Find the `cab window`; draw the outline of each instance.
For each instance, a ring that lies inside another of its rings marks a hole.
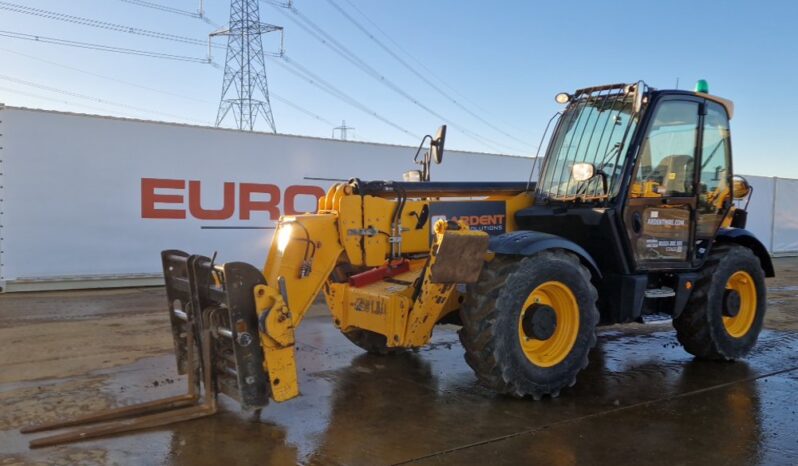
[[[731,181],[730,158],[731,154],[729,124],[727,114],[722,106],[714,102],[707,102],[706,113],[704,120],[703,136],[700,167],[697,237],[709,237],[713,235],[719,224],[731,201],[730,189]]]
[[[630,197],[690,196],[694,194],[695,158],[699,119],[699,105],[694,101],[663,101],[655,111],[654,118],[642,145],[638,164],[631,188]]]

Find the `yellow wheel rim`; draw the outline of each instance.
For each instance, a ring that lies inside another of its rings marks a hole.
[[[575,296],[568,286],[558,281],[548,281],[537,286],[529,295],[522,306],[518,322],[518,335],[521,346],[528,360],[539,367],[551,367],[563,361],[571,351],[578,337],[580,316],[579,309]],[[546,306],[552,309],[556,318],[556,325],[552,333],[548,338],[540,339],[528,334],[524,327],[524,320],[528,312],[535,312],[536,306]]]
[[[724,315],[723,320],[724,327],[729,335],[735,338],[740,338],[747,334],[752,326],[756,316],[757,303],[756,286],[753,279],[750,274],[744,271],[737,271],[728,279],[725,289],[735,291],[739,296],[739,311],[735,316],[731,317]]]

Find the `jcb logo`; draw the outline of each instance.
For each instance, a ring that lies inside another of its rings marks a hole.
[[[318,199],[326,194],[319,186],[303,185],[291,185],[282,192],[278,186],[272,184],[224,182],[222,201],[213,203],[215,206],[221,204],[221,208],[215,209],[204,208],[201,201],[202,182],[195,180],[141,178],[141,216],[145,219],[186,219],[188,215],[199,220],[224,220],[232,218],[238,209],[238,219],[243,220],[250,220],[255,212],[267,212],[270,220],[277,220],[283,212],[286,216],[302,213],[296,209],[297,198],[302,196],[313,197],[313,206],[317,205]],[[184,203],[188,197],[188,210]]]

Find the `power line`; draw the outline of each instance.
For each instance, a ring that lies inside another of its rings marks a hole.
[[[287,68],[284,63],[276,62],[281,67],[307,81],[313,85],[341,100],[357,108],[404,133],[417,138],[415,134],[382,116],[375,111],[367,107],[354,98],[334,86],[329,82],[291,58],[284,55],[283,60],[294,68]],[[323,37],[305,25],[295,21],[294,22],[300,27],[319,41],[332,48],[340,54],[345,54],[349,52],[342,48],[338,50],[334,49],[337,45],[329,42]],[[291,2],[285,4],[272,2],[265,0],[260,0],[265,3],[275,6],[291,8]],[[357,57],[350,53],[349,60],[358,61]],[[368,67],[364,62],[360,65]],[[378,74],[375,69],[374,73]]]
[[[85,104],[64,99],[59,99],[51,97],[44,96],[37,94],[10,88],[0,86],[0,91],[5,91],[17,95],[22,95],[39,99],[58,103],[62,103],[70,105],[77,106],[103,112],[108,112],[108,109]]]
[[[114,82],[128,86],[166,95],[180,98],[206,104],[211,104],[211,100],[197,98],[184,95],[139,84],[94,72],[68,65],[51,61],[20,52],[0,47],[0,51],[2,51],[25,57],[29,59],[76,72]],[[334,125],[334,123],[278,94],[271,92],[271,96],[275,99],[287,105],[304,114],[322,122],[328,125]],[[98,108],[85,105],[80,104],[84,107],[91,108]],[[70,103],[64,100],[63,102]]]
[[[448,121],[450,125],[472,139],[487,146],[503,146],[511,150],[517,150],[507,145],[477,134],[454,122],[422,103],[383,75],[359,57],[293,6],[289,6],[289,10],[300,20],[289,17],[301,28],[365,73],[411,102],[440,120]],[[495,147],[491,147],[492,150],[502,152]]]
[[[113,31],[138,35],[152,38],[202,46],[209,46],[209,41],[183,36],[137,28],[93,19],[82,17],[41,9],[29,7],[8,2],[0,1],[0,9],[31,15],[44,18]],[[211,47],[224,48],[222,45],[210,44]]]
[[[129,86],[161,94],[202,103],[210,103],[210,101],[159,89],[154,88],[105,75],[79,68],[73,66],[55,62],[31,55],[22,52],[11,50],[6,48],[0,47],[0,51],[10,53],[43,63],[95,77],[115,82]]]
[[[426,74],[433,77],[445,87],[478,110],[486,114],[492,113],[487,110],[464,94],[459,91],[453,86],[447,82],[427,66],[423,61],[416,58],[397,41],[393,38],[350,0],[343,0],[362,17],[384,37],[406,56],[424,70]],[[506,122],[505,124],[521,132],[528,131]]]
[[[156,3],[140,0],[120,0],[120,1],[138,6],[158,10],[164,12],[176,14],[202,20],[208,24],[213,26],[218,29],[222,27],[219,24],[213,21],[205,15],[201,6],[198,12],[194,12],[180,9]],[[200,5],[203,5],[201,1]]]
[[[359,102],[359,101],[335,87],[327,81],[298,63],[287,56],[283,56],[284,63],[277,61],[273,62],[287,71],[317,87],[323,91],[344,102],[358,109],[380,121],[409,136],[418,139],[418,135],[401,126],[376,112],[372,109]]]
[[[141,0],[120,0],[120,1],[131,4],[139,6],[158,10],[162,11],[199,19],[203,16],[201,13],[184,10],[152,2]]]
[[[143,108],[122,103],[107,100],[71,91],[44,85],[30,81],[2,74],[0,74],[0,80],[3,80],[47,91],[79,98],[96,102],[101,104],[115,106],[146,113],[161,115],[202,124],[208,124],[205,122],[165,112]]]
[[[100,28],[197,45],[205,45],[205,42],[198,39],[136,28],[36,8],[0,1],[1,9]],[[0,31],[0,36],[22,39],[59,45],[63,45],[96,50],[191,62],[208,63],[209,60],[192,57],[96,44],[6,31]],[[325,81],[323,85],[327,87],[326,91],[331,92],[351,104],[404,132],[410,134],[407,130],[391,122],[330,85]],[[199,18],[203,17],[202,13],[194,13],[148,2],[129,0],[121,0],[129,3]],[[279,99],[288,105],[314,118],[329,124],[333,123],[281,97]],[[174,115],[147,110],[72,93],[71,95],[113,105],[122,106],[152,113],[159,113],[174,117]],[[379,73],[335,41],[341,50],[370,69],[372,76],[384,79]],[[108,79],[114,79],[63,65],[57,65]],[[115,81],[150,90],[154,89],[119,80]],[[406,96],[418,105],[422,105],[407,94]],[[55,88],[47,88],[49,91],[58,92]],[[310,24],[320,30],[312,21]],[[435,115],[443,119],[441,115]],[[315,80],[319,81],[318,75]]]
[[[277,94],[272,91],[270,95],[273,99],[277,100],[293,108],[298,111],[307,115],[328,125],[334,125],[331,121],[324,118],[284,98]]]
[[[100,44],[74,41],[43,36],[20,33],[0,30],[0,36],[44,43],[68,46],[87,49],[141,56],[178,61],[206,64],[212,64],[210,59],[179,55],[168,54],[157,52],[117,47]]]
[[[412,96],[352,52],[337,40],[294,7],[292,6],[288,8],[298,20],[293,20],[296,24],[349,62],[374,79],[440,120],[448,122],[450,126],[485,146],[503,146],[511,150],[517,150],[510,146],[475,133],[447,118]],[[490,149],[500,152],[496,147]]]
[[[475,112],[466,107],[460,102],[433,82],[422,73],[397,54],[377,38],[354,18],[342,8],[333,0],[327,0],[329,4],[372,41],[376,44],[408,70],[431,87],[445,98],[470,115],[501,134],[522,144],[528,145],[528,142],[522,140],[496,126]]]
[[[341,91],[315,73],[314,73],[294,60],[287,56],[281,57],[285,63],[277,60],[274,63],[291,73],[324,91],[336,98],[356,108],[407,135],[417,139],[421,137],[378,113],[360,102],[356,99]]]

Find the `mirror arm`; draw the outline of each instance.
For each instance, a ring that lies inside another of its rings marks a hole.
[[[604,169],[600,169],[596,171],[596,176],[600,176],[602,180],[602,187],[604,194],[604,195],[608,195],[608,178],[607,174],[602,170]]]
[[[422,147],[423,149],[424,144],[429,137],[430,141],[434,140],[433,139],[432,136],[428,134],[423,137],[419,146],[416,153],[415,152],[414,161],[416,163],[420,163],[418,160],[418,155],[420,154]]]

